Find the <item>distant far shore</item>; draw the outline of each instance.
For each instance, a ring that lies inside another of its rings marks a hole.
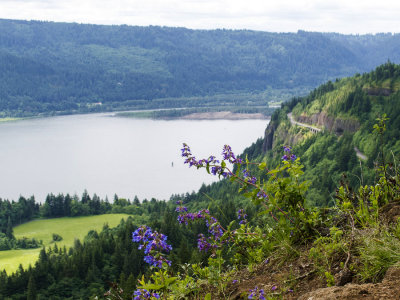
[[[228,120],[235,120],[256,119],[267,119],[271,118],[266,116],[261,113],[236,113],[228,111],[222,111],[218,112],[205,112],[193,113],[183,116],[179,117],[179,119],[194,120],[217,120],[221,119]]]
[[[240,108],[233,108],[235,109],[223,108],[188,108],[176,109],[158,110],[136,111],[115,112],[114,116],[118,117],[139,118],[143,118],[167,120],[252,120],[250,119],[266,120],[270,119],[270,116],[274,110],[265,109],[258,107],[249,107]]]

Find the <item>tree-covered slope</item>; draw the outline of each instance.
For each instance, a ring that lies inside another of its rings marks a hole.
[[[305,176],[313,183],[309,192],[308,202],[314,205],[325,205],[332,204],[334,192],[343,176],[355,187],[366,183],[371,184],[374,180],[376,174],[374,166],[383,159],[387,162],[392,160],[388,153],[392,153],[396,158],[400,153],[400,91],[400,66],[389,62],[378,67],[372,72],[326,83],[313,91],[306,97],[294,98],[275,113],[267,129],[263,147],[269,161],[276,161],[278,157],[277,153],[284,144],[292,145],[305,166]],[[374,130],[374,125],[383,114],[387,114],[386,131],[380,139]],[[288,116],[292,112],[293,119],[302,124],[310,125],[323,130],[317,134],[304,126],[292,124]],[[266,159],[261,155],[258,159]],[[381,153],[386,153],[384,158]]]
[[[274,33],[243,30],[191,30],[183,28],[91,25],[30,21],[0,20],[0,110],[12,114],[82,110],[89,103],[101,102],[110,109],[113,103],[142,107],[152,99],[164,98],[246,93],[250,96],[242,100],[247,103],[251,94],[258,94],[267,90],[286,89],[297,91],[307,90],[327,80],[369,70],[377,64],[389,59],[399,61],[396,49],[400,44],[399,35],[344,36],[300,31],[296,33]],[[177,105],[156,102],[153,107]],[[263,100],[269,94],[262,94],[256,98]],[[378,44],[390,44],[390,47],[377,47]],[[222,101],[233,101],[227,95]]]

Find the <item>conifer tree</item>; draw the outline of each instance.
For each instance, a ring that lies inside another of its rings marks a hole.
[[[11,218],[9,215],[8,220],[6,232],[6,236],[10,239],[14,239],[13,232],[12,224],[11,219]]]
[[[36,300],[36,295],[37,291],[36,290],[36,286],[35,281],[32,274],[31,274],[29,278],[27,290],[27,300]]]

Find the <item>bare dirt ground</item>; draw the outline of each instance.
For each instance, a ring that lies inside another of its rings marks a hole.
[[[335,299],[340,300],[364,299],[371,300],[392,300],[400,299],[400,266],[394,266],[388,269],[382,281],[378,283],[360,283],[356,277],[351,276],[345,285],[328,287],[322,275],[317,273],[316,269],[312,261],[308,257],[308,246],[300,250],[300,256],[290,260],[277,257],[272,257],[256,267],[251,273],[248,269],[244,269],[232,275],[232,282],[228,285],[225,298],[232,299],[247,299],[250,289],[257,287],[264,290],[266,296],[275,297],[275,299],[302,300],[331,300]],[[382,224],[389,226],[398,222],[400,215],[400,199],[390,203],[381,208],[380,215]],[[340,261],[344,261],[344,257],[338,257],[338,261],[334,265],[332,269],[337,285],[340,281]]]
[[[396,299],[400,299],[400,268],[393,267],[388,270],[384,279],[381,283],[369,283],[363,284],[349,283],[343,286],[338,286],[326,287],[326,283],[313,269],[312,263],[303,258],[300,258],[296,260],[282,265],[273,263],[269,265],[260,266],[251,273],[246,270],[243,270],[235,275],[240,278],[238,282],[230,283],[226,295],[230,299],[247,299],[250,289],[257,287],[264,290],[266,296],[273,297],[277,299],[300,300],[330,300],[335,299],[339,300],[366,299],[371,300]]]

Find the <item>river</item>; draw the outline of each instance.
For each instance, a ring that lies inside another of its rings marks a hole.
[[[114,194],[131,200],[136,194],[141,201],[145,198],[169,199],[172,194],[196,191],[203,182],[210,183],[217,179],[204,171],[184,166],[180,151],[183,142],[188,143],[197,157],[208,157],[211,153],[220,157],[223,145],[229,143],[235,153],[240,153],[264,134],[268,120],[239,120],[235,121],[221,120],[198,121],[194,120],[154,120],[113,117],[112,114],[90,114],[24,120],[0,124],[0,198],[17,200],[20,194],[26,197],[34,195],[37,201],[43,202],[48,193],[65,193],[81,195],[86,188],[91,196],[94,192],[103,199],[107,196],[112,201]]]

